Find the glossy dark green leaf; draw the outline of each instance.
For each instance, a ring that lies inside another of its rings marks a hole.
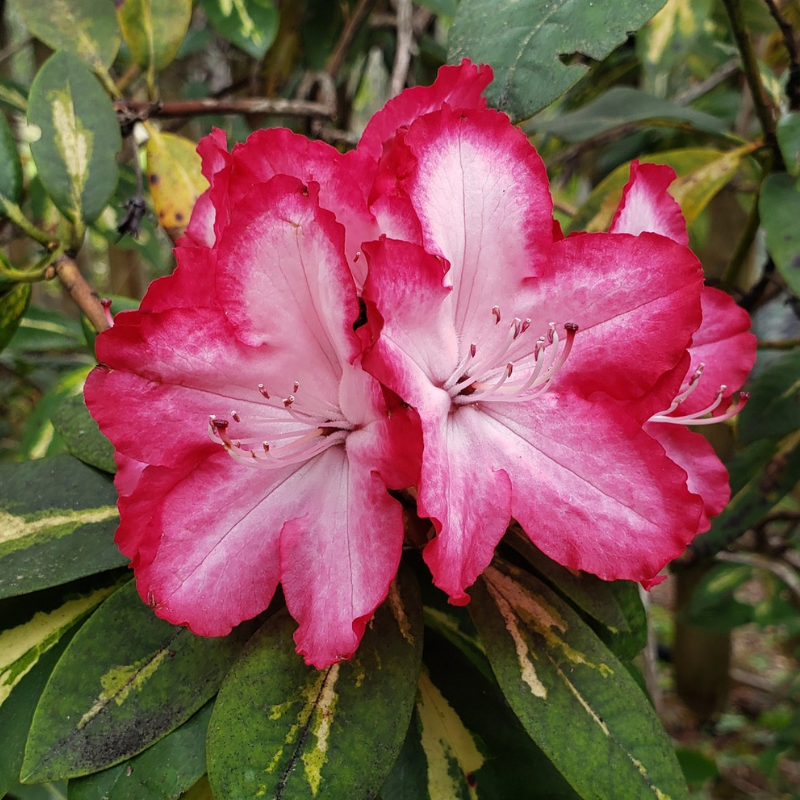
[[[206,772],[205,739],[213,705],[211,701],[185,723],[134,758],[110,768],[84,777],[72,779],[69,783],[69,800],[175,800],[197,782]]]
[[[263,57],[274,41],[278,31],[279,15],[273,0],[201,0],[200,4],[213,27],[225,38],[256,59]]]
[[[105,72],[112,64],[119,48],[121,40],[113,3],[106,0],[49,0],[45,3],[25,0],[13,0],[13,5],[31,34],[56,50],[62,50],[82,59],[98,72]]]
[[[5,115],[0,112],[0,195],[13,202],[17,202],[22,190],[22,169],[15,139]]]
[[[765,369],[751,388],[749,401],[737,418],[737,427],[740,441],[744,444],[749,444],[759,439],[776,438],[786,435],[800,428],[800,347],[785,354],[776,362]]]
[[[488,569],[472,591],[473,598],[470,609],[503,693],[527,731],[581,797],[642,800],[687,798],[687,791],[668,737],[644,694],[623,666],[570,607],[539,580],[515,568],[499,564]]]
[[[578,796],[528,735],[509,707],[492,673],[485,675],[451,642],[435,633],[426,633],[423,673],[419,682],[415,712],[399,757],[381,790],[381,800],[435,800],[443,797],[470,800],[493,800],[497,798],[526,798],[536,786],[535,797],[551,800],[577,800]]]
[[[245,623],[225,638],[204,638],[159,619],[140,598],[132,581],[105,601],[74,638],[51,677],[35,713],[21,774],[27,783],[76,777],[107,768],[134,756],[185,722],[216,693],[219,685],[254,627]]]
[[[647,614],[641,599],[639,584],[629,581],[615,581],[609,585],[627,622],[627,630],[620,629],[614,632],[606,626],[594,626],[595,632],[617,658],[628,664],[633,659],[643,650],[647,643],[648,625]]]
[[[42,183],[58,209],[75,225],[87,224],[97,218],[106,206],[117,184],[118,170],[115,156],[121,145],[120,131],[115,112],[110,100],[94,76],[78,58],[65,52],[56,52],[41,68],[32,85],[28,105],[28,121],[40,129],[40,138],[31,144],[31,151]]]
[[[415,579],[408,573],[403,573],[377,612],[352,660],[336,664],[322,671],[304,665],[302,657],[296,654],[292,636],[295,624],[286,611],[273,616],[253,638],[221,688],[212,717],[207,744],[209,777],[215,800],[249,800],[257,796],[294,800],[298,798],[363,798],[373,796],[385,779],[401,748],[413,706],[422,647],[422,620],[421,605]]]
[[[113,444],[100,432],[97,424],[88,411],[82,393],[65,399],[53,416],[53,425],[64,440],[71,454],[87,464],[109,473],[114,473],[116,469]]]
[[[23,283],[4,289],[0,285],[0,352],[11,342],[21,323],[29,304],[31,296],[31,284]]]
[[[800,190],[795,179],[785,173],[773,173],[763,183],[759,199],[759,206],[761,221],[766,233],[766,245],[778,271],[794,294],[800,297],[800,227],[796,224],[800,216]]]
[[[691,127],[697,130],[714,133],[722,133],[725,129],[725,123],[718,118],[629,87],[615,87],[576,111],[564,114],[551,120],[535,119],[526,124],[526,130],[547,133],[569,142],[583,141],[629,123],[654,121],[661,124]]]
[[[117,495],[110,478],[65,453],[52,458],[0,466],[0,598],[61,584],[82,576],[124,565],[128,560],[119,553],[113,539],[118,522],[116,507]]]
[[[763,518],[800,480],[800,431],[795,431],[776,443],[771,440],[758,440],[739,452],[727,465],[729,471],[732,495],[730,501],[722,513],[713,519],[710,530],[696,537],[690,545],[691,551],[701,558],[710,557],[725,548]]]
[[[486,92],[489,102],[507,113],[515,121],[528,118],[554,100],[586,74],[586,66],[564,62],[576,54],[600,60],[626,39],[629,32],[637,30],[664,5],[665,0],[618,0],[612,4],[590,0],[461,0],[449,38],[448,59],[454,64],[464,57],[492,65],[496,78]]]
[[[0,746],[0,797],[4,796],[11,786],[19,781],[19,775],[23,760],[24,748],[36,706],[52,671],[63,652],[70,638],[67,633],[60,641],[38,659],[37,663],[30,669],[14,688],[10,695],[0,708],[0,731],[2,731],[2,746]]]

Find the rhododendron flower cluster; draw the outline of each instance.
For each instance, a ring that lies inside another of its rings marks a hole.
[[[282,129],[261,130],[229,152],[219,130],[198,146],[210,187],[198,202],[186,235],[176,248],[177,270],[151,286],[138,311],[122,313],[97,342],[98,367],[86,382],[87,405],[117,449],[121,551],[131,558],[140,593],[159,615],[203,635],[217,636],[267,608],[279,584],[298,627],[294,640],[307,662],[322,667],[352,655],[374,610],[385,598],[397,571],[404,540],[403,510],[395,490],[411,489],[420,516],[431,520],[434,532],[423,553],[435,582],[456,604],[468,602],[467,590],[486,567],[513,516],[542,552],[564,565],[610,579],[650,582],[728,502],[727,474],[705,439],[688,427],[731,417],[744,400],[737,393],[752,364],[755,349],[748,318],[725,294],[704,287],[700,263],[688,248],[685,222],[666,190],[674,175],[668,167],[635,164],[609,232],[564,236],[555,222],[544,163],[524,135],[480,97],[492,70],[467,63],[442,69],[434,86],[405,91],[373,118],[355,152],[345,153]]]

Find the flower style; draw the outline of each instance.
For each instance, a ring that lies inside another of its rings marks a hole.
[[[612,233],[562,237],[554,225],[546,172],[536,151],[504,115],[483,108],[443,108],[418,118],[386,146],[371,199],[387,207],[405,241],[387,237],[364,247],[370,265],[364,291],[374,346],[364,357],[365,368],[419,412],[424,446],[417,503],[421,514],[432,518],[437,534],[423,552],[436,582],[456,604],[469,601],[465,590],[486,567],[512,515],[541,550],[560,563],[610,579],[625,578],[649,583],[666,562],[679,555],[704,523],[704,516],[719,510],[716,496],[706,509],[700,494],[710,481],[717,490],[721,473],[687,476],[708,454],[695,435],[665,452],[662,418],[674,414],[672,404],[688,366],[687,350],[702,320],[700,264],[686,245],[685,226],[674,201],[654,234],[649,217],[664,213],[664,204],[653,207],[652,173],[645,169],[628,187]]]

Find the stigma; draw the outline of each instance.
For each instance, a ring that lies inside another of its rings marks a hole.
[[[569,356],[578,328],[575,323],[565,323],[560,331],[556,323],[551,322],[544,333],[536,338],[531,318],[515,318],[504,324],[500,307],[496,305],[491,308],[492,327],[483,342],[471,342],[452,374],[442,387],[450,396],[453,404],[460,405],[483,402],[510,402],[531,400],[545,392]]]

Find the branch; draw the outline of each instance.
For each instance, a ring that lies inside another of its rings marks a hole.
[[[414,44],[413,35],[413,8],[411,0],[396,0],[397,8],[397,28],[395,57],[390,84],[390,98],[398,95],[405,87],[411,60],[412,49]]]
[[[785,91],[792,111],[800,111],[800,55],[795,41],[793,27],[783,16],[773,0],[765,0],[773,17],[780,28],[789,57],[790,62],[789,75]]]
[[[54,266],[56,275],[70,296],[86,316],[98,332],[102,332],[110,327],[104,308],[100,300],[80,272],[74,259],[66,254],[57,259]]]
[[[237,98],[223,99],[205,98],[196,100],[161,102],[152,103],[148,102],[116,101],[114,105],[118,115],[125,120],[145,120],[149,118],[187,117],[222,114],[268,114],[303,117],[321,117],[332,118],[335,114],[335,109],[331,105],[312,101],[277,98]]]
[[[796,604],[800,605],[800,577],[796,571],[785,562],[765,556],[753,553],[735,553],[721,552],[716,555],[716,560],[732,563],[743,564],[755,568],[769,571],[785,584],[790,591]]]
[[[777,145],[776,132],[776,123],[762,83],[756,55],[746,28],[740,4],[741,0],[722,0],[730,20],[732,31],[742,58],[742,63],[744,74],[749,86],[755,109],[766,141],[774,150],[779,159],[780,155]]]
[[[378,0],[359,0],[358,4],[346,22],[343,30],[326,64],[326,71],[335,79],[344,63],[349,48],[358,31],[375,5]]]

